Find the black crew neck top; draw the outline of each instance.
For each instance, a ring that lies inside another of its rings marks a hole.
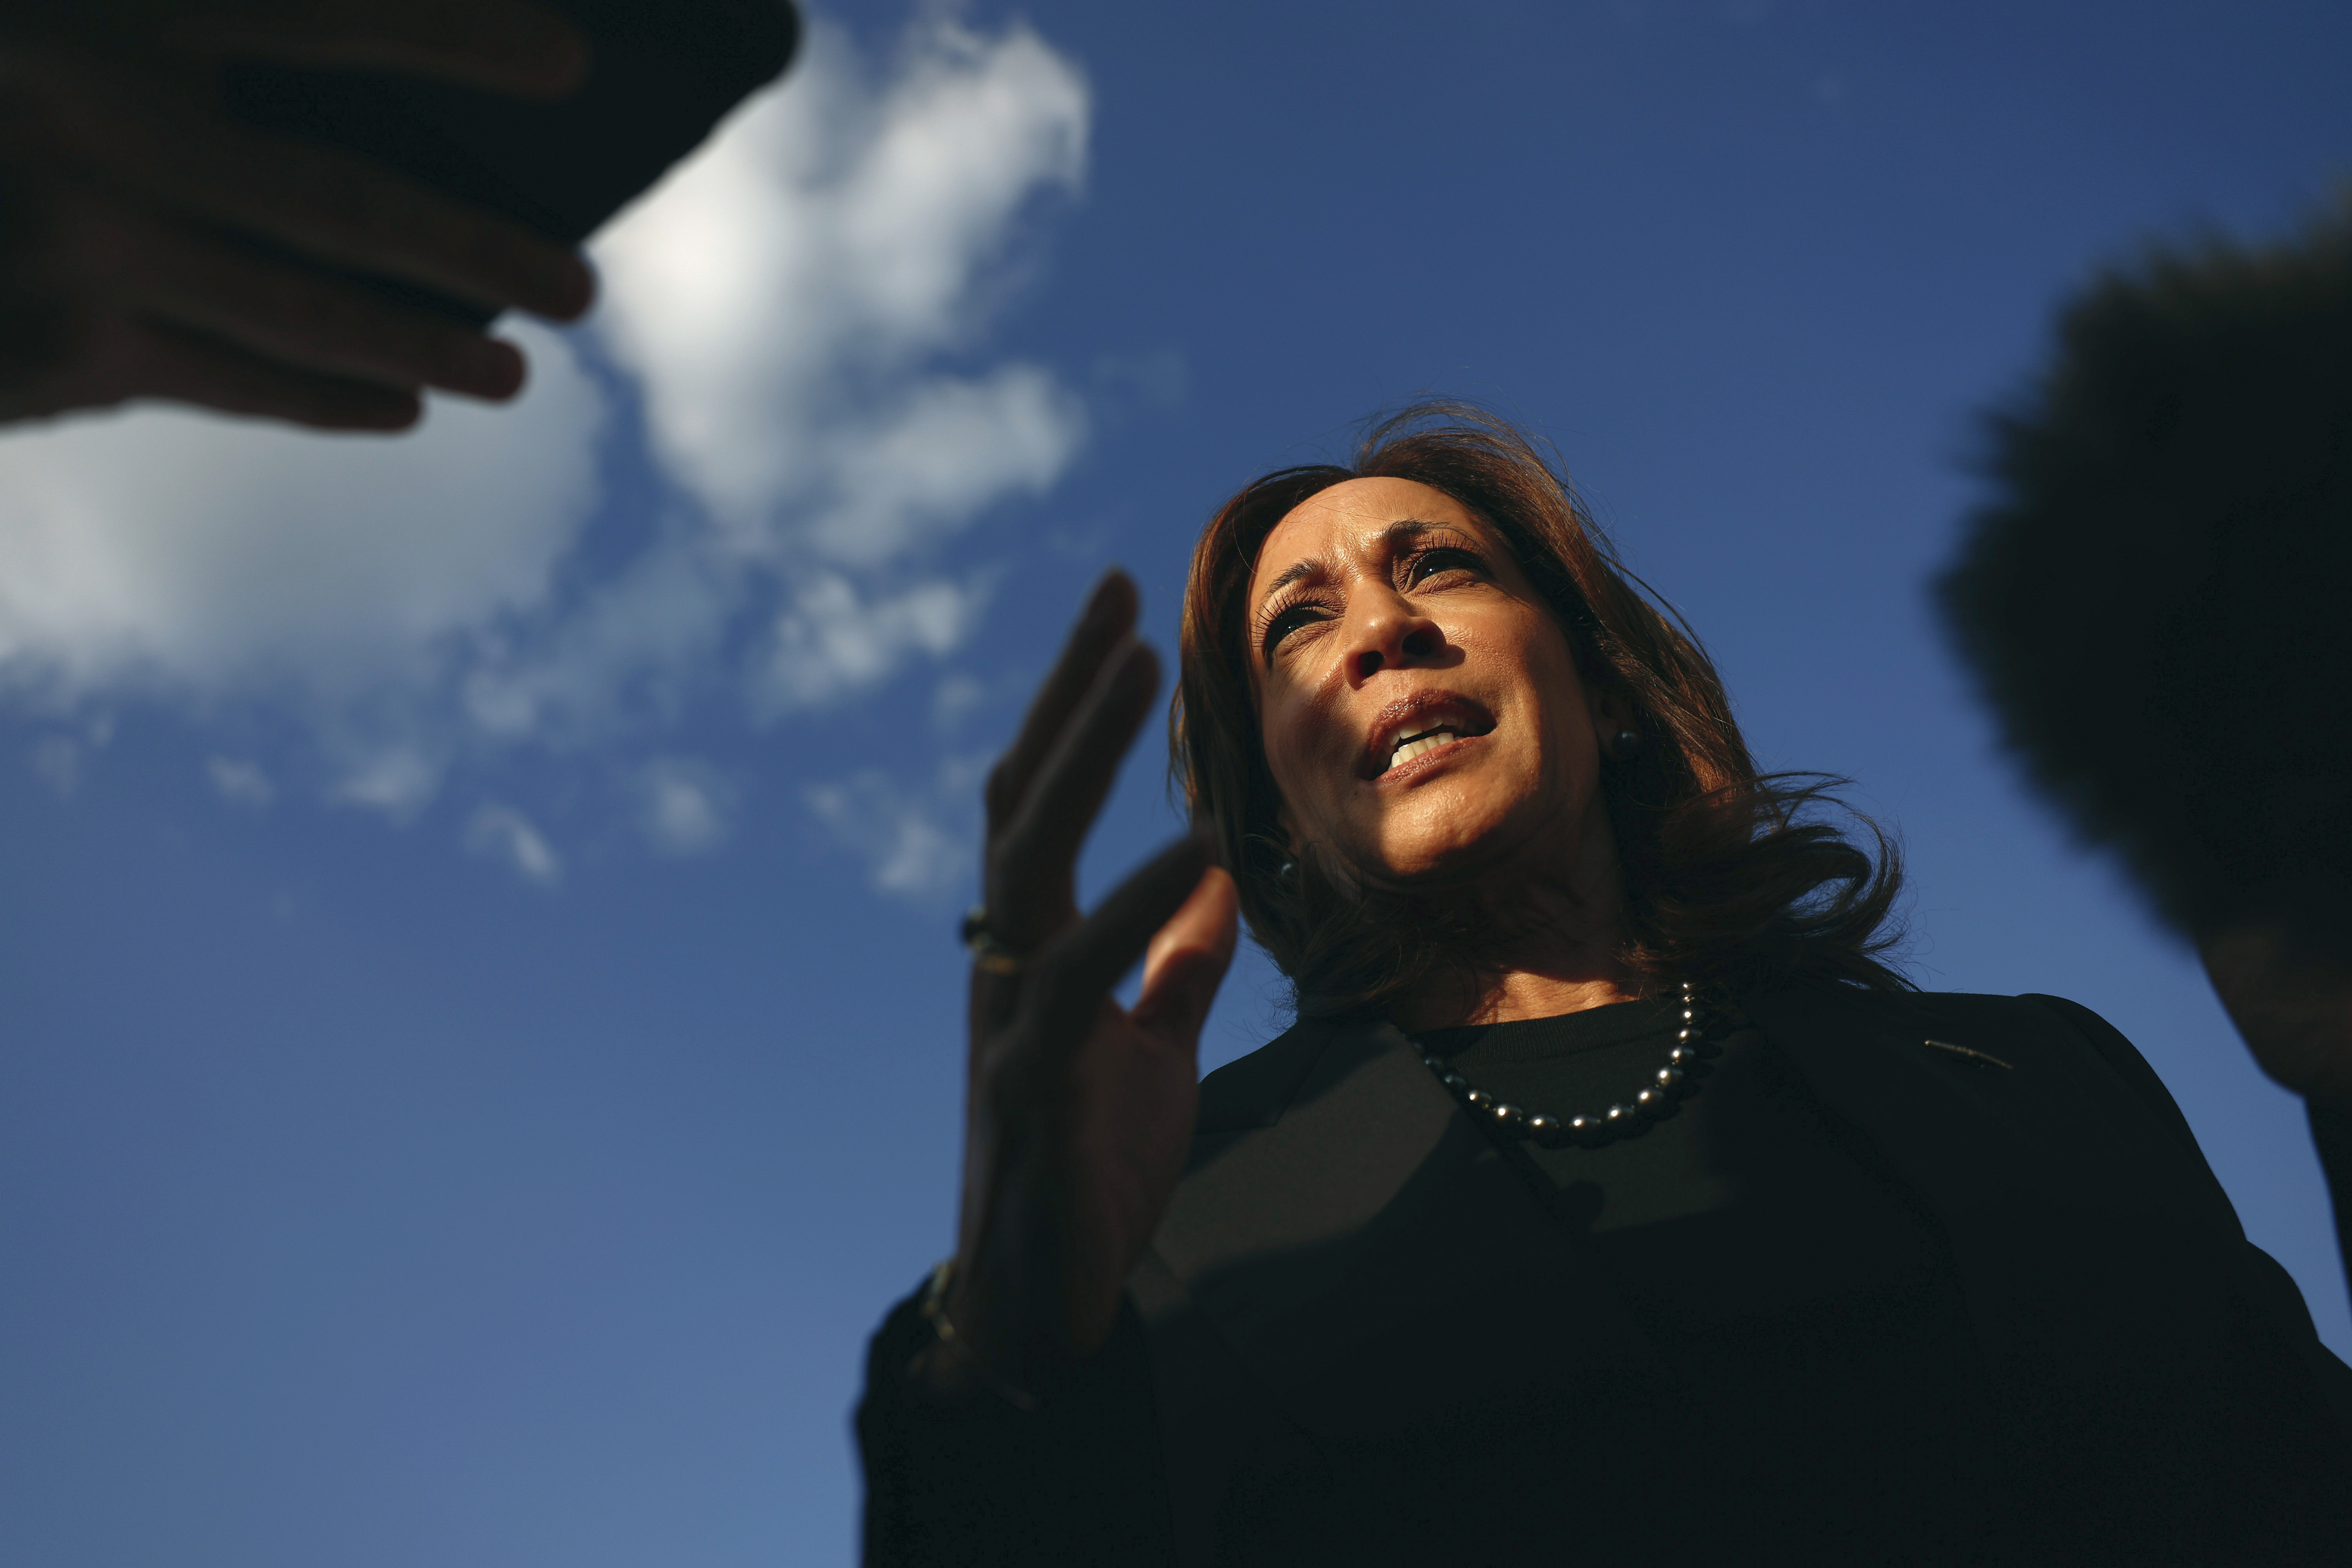
[[[1689,1456],[1691,1516],[1655,1542],[1662,1561],[1702,1561],[1717,1521],[1737,1541],[1803,1543],[1812,1561],[1958,1563],[1999,1558],[2004,1455],[1986,1405],[1983,1364],[1943,1237],[1932,1218],[1879,1168],[1873,1152],[1819,1108],[1790,1064],[1756,1030],[1729,1035],[1695,1096],[1645,1132],[1599,1149],[1550,1149],[1498,1136],[1507,1155],[1559,1219],[1594,1255],[1659,1352],[1663,1370],[1649,1388],[1619,1396],[1630,1442],[1671,1432],[1673,1450]],[[1564,1119],[1629,1100],[1664,1066],[1681,1023],[1678,1001],[1626,1003],[1555,1017],[1423,1033],[1415,1042],[1496,1098]]]
[[[1580,1257],[1537,1271],[1477,1275],[1528,1294],[1492,1301],[1475,1288],[1433,1292],[1429,1310],[1380,1318],[1414,1385],[1392,1405],[1381,1397],[1391,1347],[1341,1314],[1320,1374],[1363,1377],[1365,1400],[1327,1388],[1294,1401],[1273,1384],[1281,1342],[1234,1353],[1219,1321],[1181,1304],[1149,1328],[1132,1294],[1102,1349],[1025,1408],[995,1396],[933,1404],[907,1373],[940,1340],[914,1295],[898,1304],[871,1342],[858,1428],[867,1480],[866,1561],[874,1565],[1125,1568],[1634,1563],[1652,1568],[1773,1564],[2336,1562],[2344,1535],[2331,1409],[2348,1409],[2345,1368],[2317,1343],[2300,1297],[2268,1258],[2246,1247],[2242,1272],[2214,1280],[2238,1320],[2216,1345],[2198,1308],[2143,1340],[2131,1321],[2093,1380],[2036,1380],[2090,1321],[2058,1321],[2050,1346],[2005,1340],[1996,1370],[1979,1348],[1961,1283],[1996,1333],[2034,1335],[2041,1321],[2015,1311],[2062,1230],[1989,1260],[1983,1227],[1969,1230],[1963,1273],[1943,1232],[1951,1190],[1932,1208],[1891,1172],[1921,1168],[1917,1152],[1874,1145],[1892,1128],[2003,1142],[1997,1121],[1877,1119],[1844,1082],[1811,1087],[1797,1063],[1835,1072],[1843,1054],[1748,1032],[1730,1037],[1697,1094],[1641,1136],[1594,1151],[1496,1143]],[[2179,1186],[2195,1142],[2150,1069],[2102,1019],[2061,998],[1920,997],[1959,1034],[2009,1021],[2051,1092],[2124,1123],[2116,1181],[2155,1184],[2156,1207],[2116,1205],[2116,1234],[2083,1236],[2141,1282],[2203,1288],[2169,1265],[2210,1269],[2243,1244],[2217,1184]],[[1559,1115],[1597,1110],[1653,1079],[1679,1021],[1671,1005],[1645,1003],[1419,1037],[1467,1079],[1519,1104]],[[1430,1103],[1412,1065],[1370,1026],[1346,1036],[1363,1079]],[[1444,1130],[1443,1174],[1500,1202],[1494,1168],[1466,1121]],[[1288,1085],[1244,1082],[1226,1109],[1309,1110],[1295,1071],[1318,1053],[1311,1035],[1277,1063]],[[2313,1113],[2340,1213],[2352,1211],[2352,1119]],[[1290,1287],[1331,1292],[1409,1287],[1397,1274],[1311,1275],[1305,1256]],[[1429,1385],[1457,1343],[1480,1381],[1459,1401]],[[2025,1144],[2026,1179],[2076,1180],[2075,1167]],[[2105,1068],[2124,1098],[2082,1095],[2064,1075]],[[1542,1376],[1495,1378],[1497,1356],[1525,1353]],[[2242,1402],[2214,1397],[2217,1368],[2243,1380]],[[1318,1157],[1344,1152],[1344,1127],[1324,1125]],[[1602,1355],[1553,1354],[1598,1331]],[[2053,1189],[2069,1229],[2090,1209]],[[1418,1198],[1409,1179],[1373,1223]],[[1875,1032],[1848,1045],[1899,1049]],[[1981,1150],[1987,1177],[2009,1149]],[[2176,1380],[2160,1345],[2191,1366]]]
[[[1853,1130],[1822,1108],[1790,1059],[1756,1030],[1726,1036],[1696,1092],[1644,1132],[1599,1149],[1550,1150],[1494,1133],[1498,1149],[1622,1303],[1653,1352],[1639,1367],[1595,1371],[1572,1388],[1538,1387],[1356,1437],[1263,1422],[1235,1431],[1212,1554],[1223,1568],[1299,1563],[1637,1561],[1652,1568],[1719,1568],[1735,1563],[1960,1565],[2020,1560],[2015,1458],[1989,1403],[1990,1379],[1942,1228]],[[1130,1310],[1095,1360],[1035,1418],[990,1401],[949,1413],[887,1392],[861,1410],[870,1480],[895,1519],[929,1521],[938,1562],[1164,1563],[1150,1523],[1167,1507],[1143,1331]],[[1681,1026],[1679,1002],[1661,998],[1547,1018],[1421,1033],[1413,1044],[1499,1099],[1559,1117],[1601,1111],[1653,1081]],[[901,1368],[930,1332],[909,1300],[877,1336],[875,1365]],[[1428,1331],[1478,1335],[1476,1316]]]

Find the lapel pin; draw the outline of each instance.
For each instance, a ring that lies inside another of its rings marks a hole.
[[[1957,1044],[1929,1038],[1923,1041],[1925,1046],[1966,1058],[1997,1067],[2006,1070],[2014,1070],[2011,1064],[1987,1053]]]

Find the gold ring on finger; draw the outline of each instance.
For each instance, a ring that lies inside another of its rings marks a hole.
[[[985,906],[975,906],[963,917],[960,930],[961,939],[971,954],[976,967],[984,973],[1004,978],[1016,977],[1024,972],[1032,955],[1003,942],[992,930]]]

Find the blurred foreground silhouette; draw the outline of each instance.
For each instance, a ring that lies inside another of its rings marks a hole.
[[[2166,921],[2197,943],[2223,1001],[2267,1073],[2311,1101],[2320,1139],[2343,1139],[2352,1110],[2352,188],[2294,236],[2271,244],[2239,245],[2216,237],[2150,250],[2136,266],[2106,273],[2063,313],[2055,361],[2026,399],[1992,417],[1988,468],[1997,489],[1939,588],[1956,637],[2035,783],[2089,839],[2119,852]]]

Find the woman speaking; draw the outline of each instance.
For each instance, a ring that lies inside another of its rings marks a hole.
[[[1811,789],[1757,773],[1709,660],[1626,580],[1556,475],[1517,432],[1472,410],[1421,408],[1372,432],[1350,466],[1286,469],[1247,487],[1213,519],[1192,557],[1171,736],[1195,830],[1082,914],[1073,864],[1158,681],[1124,576],[1104,582],[989,785],[984,906],[972,916],[969,1116],[958,1250],[875,1336],[858,1423],[867,1471],[869,1563],[2335,1563],[2352,1561],[2352,1373],[2319,1343],[2294,1283],[2245,1237],[2167,1090],[2124,1037],[2060,998],[1921,994],[1882,962],[1898,874],[1886,847],[1843,837]],[[1297,1026],[1196,1085],[1195,1043],[1243,921],[1295,986]],[[1139,955],[1145,977],[1131,1008],[1110,992]]]

